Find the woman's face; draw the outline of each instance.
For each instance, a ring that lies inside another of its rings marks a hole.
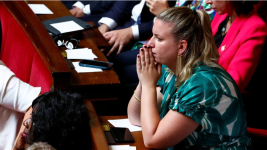
[[[31,142],[33,137],[32,134],[32,130],[31,130],[33,125],[32,118],[30,118],[26,120],[23,122],[23,124],[25,127],[23,133],[23,137],[25,137],[25,139],[26,143],[30,143],[30,140]]]
[[[153,35],[149,42],[148,41],[148,46],[152,47],[152,52],[155,59],[155,62],[166,65],[170,68],[175,64],[178,53],[178,42],[175,42],[173,35],[171,33],[172,27],[173,29],[173,24],[171,23],[167,23],[159,19],[156,19],[156,20],[153,27]]]
[[[218,0],[205,0],[206,4],[210,4],[212,9],[218,13],[220,15],[227,14],[225,13],[229,14],[231,11],[231,6],[229,2],[230,1]]]

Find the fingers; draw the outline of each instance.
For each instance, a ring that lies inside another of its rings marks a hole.
[[[146,64],[145,63],[145,58],[144,49],[142,47],[140,50],[140,55],[141,59],[140,57],[141,61],[142,68],[144,68]]]
[[[75,15],[75,11],[76,10],[72,9],[68,11],[72,14],[71,15],[75,16],[73,15]]]
[[[108,53],[107,56],[110,56],[119,46],[120,45],[116,42]]]
[[[112,33],[111,32],[107,32],[103,34],[104,38],[109,41],[111,38],[112,37]]]
[[[150,65],[150,62],[149,49],[147,48],[144,49],[145,57],[145,62],[147,66]]]
[[[142,68],[141,63],[141,58],[139,53],[137,56],[136,63],[136,67],[138,75],[139,74]]]
[[[124,46],[122,45],[124,44],[120,44],[119,47],[118,52],[117,50],[117,54],[121,53],[122,50]]]
[[[149,54],[150,62],[152,65],[156,65],[153,63],[155,62],[154,57],[152,51],[151,47],[150,49],[149,47]]]

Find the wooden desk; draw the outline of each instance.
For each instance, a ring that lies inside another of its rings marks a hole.
[[[136,146],[136,149],[139,150],[150,150],[148,149],[144,146],[143,140],[142,131],[137,131],[135,132],[131,132],[134,138],[135,142],[136,143],[131,143],[117,144],[120,145],[125,145]],[[107,120],[116,119],[124,119],[129,117],[126,116],[99,116],[99,121],[100,119],[101,124],[105,124],[107,123],[112,127],[114,126],[107,121]]]
[[[90,99],[95,99],[99,100],[104,99],[116,99],[118,90],[119,88],[120,82],[117,75],[113,69],[107,70],[103,70],[103,72],[83,73],[77,73],[75,69],[71,69],[70,85],[69,89],[73,90],[72,91],[80,93]],[[95,29],[84,31],[82,32],[79,38],[80,40],[79,47],[82,48],[88,47],[88,48],[92,49],[93,53],[98,57],[96,60],[107,61],[107,59],[104,55],[98,48],[111,47],[108,43],[104,38],[97,28],[93,28]],[[63,4],[61,1],[29,1],[29,3],[34,4],[44,4],[55,14],[45,15],[37,15],[41,22],[42,21],[52,19],[69,15],[71,15],[69,11]],[[67,48],[63,47],[59,47],[60,51],[63,51]]]
[[[89,111],[90,118],[91,118],[90,122],[91,130],[91,134],[93,142],[93,150],[109,150],[108,145],[104,134],[99,120],[94,108],[91,102],[90,101],[86,101],[86,104]]]

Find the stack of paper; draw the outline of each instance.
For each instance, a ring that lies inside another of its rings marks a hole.
[[[95,72],[102,72],[102,70],[100,69],[87,67],[83,67],[79,66],[79,62],[72,62],[75,68],[75,70],[79,73]]]
[[[136,150],[136,146],[122,145],[110,145],[109,148],[109,150]]]
[[[43,4],[28,4],[29,6],[35,14],[53,14],[53,12]]]
[[[84,28],[80,26],[80,25],[73,21],[67,21],[63,22],[50,24],[52,26],[62,33],[65,33],[75,31],[84,30]]]
[[[118,127],[129,128],[130,131],[132,132],[137,131],[141,131],[142,129],[141,127],[132,125],[129,121],[129,119],[118,119],[114,120],[108,120],[114,127]]]
[[[93,53],[91,49],[85,48],[81,48],[79,49],[65,50],[67,54],[67,59],[93,59],[98,57],[94,54]]]

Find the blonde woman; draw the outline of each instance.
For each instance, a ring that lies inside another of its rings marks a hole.
[[[251,149],[251,144],[247,132],[246,126],[245,113],[238,88],[235,82],[228,73],[215,62],[219,57],[217,49],[213,40],[209,17],[205,12],[200,10],[194,11],[186,7],[180,7],[176,8],[170,8],[161,12],[155,21],[153,29],[153,36],[147,45],[140,49],[140,53],[137,57],[137,72],[140,81],[128,105],[128,116],[131,123],[135,125],[142,126],[143,138],[146,147],[157,149],[212,149],[216,150],[227,149],[236,149],[240,150]]]

